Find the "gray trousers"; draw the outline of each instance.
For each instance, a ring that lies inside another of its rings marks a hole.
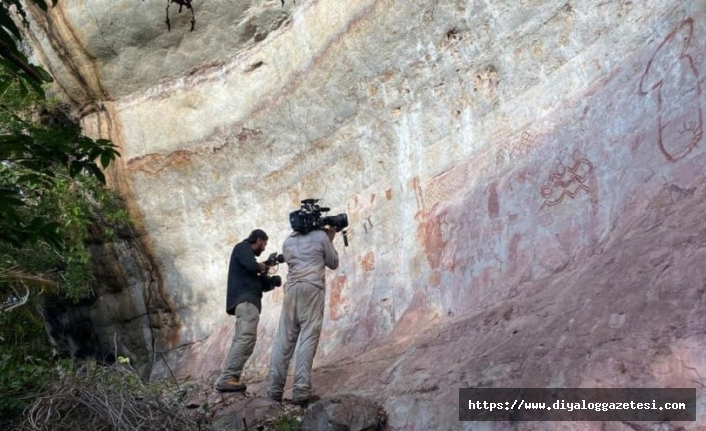
[[[325,304],[325,291],[321,288],[304,282],[300,282],[290,286],[285,290],[279,323],[273,346],[268,378],[268,396],[281,398],[283,393],[290,361],[296,348],[293,392],[292,401],[309,399],[311,393],[311,371],[322,327]]]
[[[257,307],[249,302],[241,302],[236,306],[235,311],[236,320],[235,327],[235,333],[232,342],[220,380],[223,381],[231,378],[235,378],[239,379],[245,364],[252,354],[256,343],[259,314]]]

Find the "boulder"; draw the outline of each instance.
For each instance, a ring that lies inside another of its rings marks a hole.
[[[372,402],[362,397],[354,395],[340,395],[321,400],[311,405],[305,413],[300,430],[305,431],[375,431],[383,429],[384,417],[380,412],[380,408]]]
[[[254,425],[261,424],[274,417],[281,415],[284,411],[283,407],[278,403],[266,397],[254,397],[252,398],[244,398],[219,411],[213,418],[213,424],[215,429],[224,430],[238,430],[253,429]]]

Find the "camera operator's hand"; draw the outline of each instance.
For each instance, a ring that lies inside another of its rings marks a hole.
[[[329,226],[326,226],[324,230],[331,241],[333,242],[336,233],[335,229]]]
[[[260,272],[266,272],[267,268],[267,267],[264,263],[260,262],[259,264],[258,262],[259,269],[260,267]]]

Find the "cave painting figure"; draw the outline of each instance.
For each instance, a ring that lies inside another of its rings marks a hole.
[[[657,127],[659,148],[668,161],[675,162],[685,157],[696,147],[703,134],[703,119],[701,103],[701,86],[699,80],[699,72],[689,50],[692,44],[694,32],[694,24],[692,19],[688,18],[662,42],[649,62],[640,83],[640,95],[647,95],[656,91],[657,101]]]

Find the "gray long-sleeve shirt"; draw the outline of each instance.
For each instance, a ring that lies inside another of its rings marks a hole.
[[[287,285],[291,285],[298,282],[306,282],[324,289],[325,285],[325,267],[336,269],[339,263],[338,254],[327,234],[322,230],[314,230],[305,234],[294,232],[284,241],[282,254],[288,266]]]

